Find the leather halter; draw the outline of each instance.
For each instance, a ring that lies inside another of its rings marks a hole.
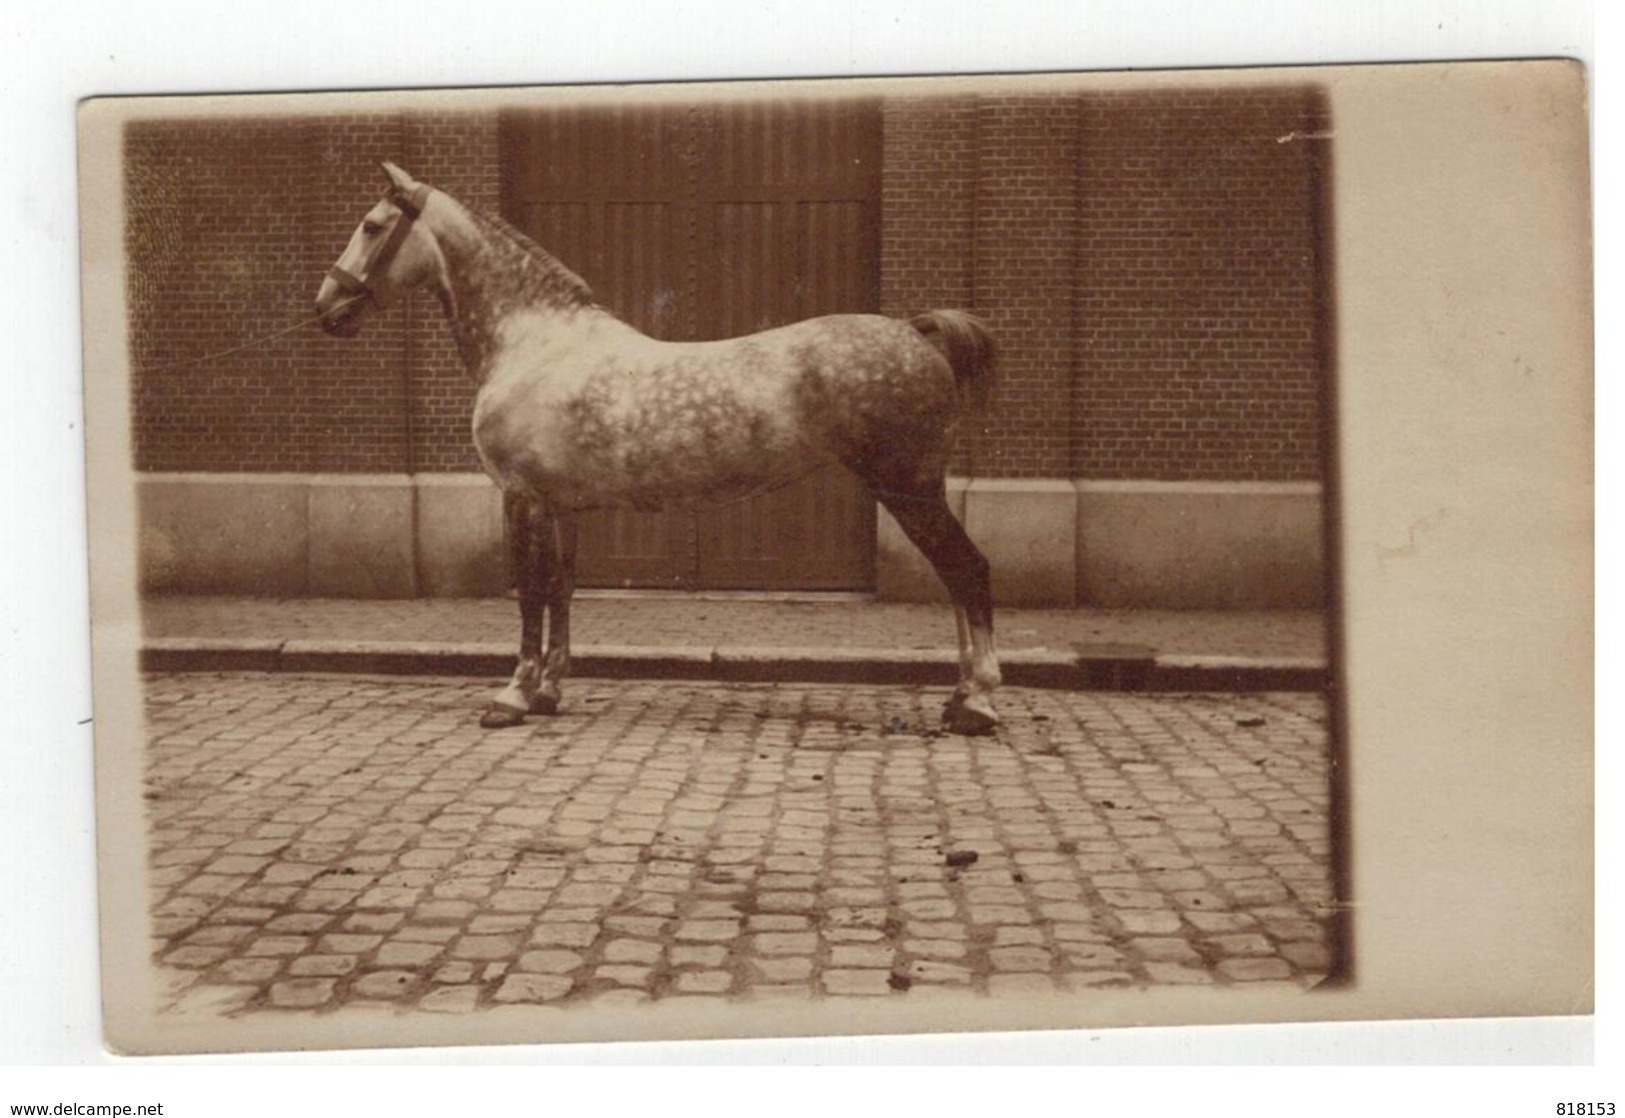
[[[364,261],[359,276],[335,264],[330,268],[329,275],[346,295],[365,297],[376,302],[376,293],[371,282],[372,276],[386,267],[397,253],[426,204],[430,188],[420,182],[408,194],[392,188],[385,197],[401,212],[387,235]]]

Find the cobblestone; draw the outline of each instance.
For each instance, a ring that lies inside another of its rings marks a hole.
[[[269,993],[271,1005],[286,1008],[311,1008],[327,1003],[332,999],[336,984],[332,979],[298,978],[272,984]]]
[[[337,977],[346,975],[355,970],[360,960],[354,956],[332,955],[307,955],[293,960],[289,965],[289,973],[295,976],[324,976]],[[274,960],[271,971],[275,970]],[[240,960],[245,963],[251,960]]]
[[[491,733],[474,722],[490,684],[440,680],[198,674],[149,676],[146,777],[155,960],[173,1013],[248,1014],[331,1012],[353,1005],[464,1014],[503,1004],[802,998],[910,998],[955,991],[995,997],[1118,986],[1316,984],[1335,958],[1322,919],[1329,896],[1325,710],[1315,695],[1152,695],[1004,690],[1001,731],[980,741],[941,735],[934,726],[941,695],[926,688],[572,681],[562,715]],[[1237,729],[1240,715],[1265,718],[1269,733]]]

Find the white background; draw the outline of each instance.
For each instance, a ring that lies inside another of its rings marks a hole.
[[[1611,1009],[1612,857],[1622,848],[1608,814],[1620,767],[1606,755],[1618,737],[1617,711],[1599,686],[1599,1020],[1409,1023],[928,1038],[857,1039],[128,1061],[106,1055],[99,1041],[78,305],[74,103],[88,95],[388,88],[648,80],[1186,67],[1567,55],[1595,64],[1590,5],[1579,0],[1266,2],[1014,3],[974,0],[631,4],[627,2],[395,3],[21,3],[0,16],[4,297],[0,374],[0,1064],[0,1115],[13,1102],[167,1102],[165,1114],[438,1113],[461,1106],[527,1114],[580,1105],[655,1106],[663,1113],[939,1106],[1173,1112],[1195,1107],[1227,1113],[1367,1113],[1376,1106],[1552,1115],[1557,1101],[1611,1100],[1624,1107]],[[769,1077],[743,1071],[661,1077],[494,1068],[464,1074],[422,1065],[482,1064],[1265,1064],[1586,1063],[1594,1057],[1599,1068],[1435,1073],[1288,1068],[1246,1073],[1097,1068],[1059,1082],[1037,1069],[970,1076],[943,1068],[911,1076],[901,1099],[863,1072]],[[1611,492],[1609,287],[1599,289],[1599,491]],[[1615,180],[1600,127],[1596,168],[1602,278]],[[1607,626],[1614,596],[1599,585],[1599,664],[1617,664]],[[1617,570],[1608,517],[1599,518],[1598,571]]]

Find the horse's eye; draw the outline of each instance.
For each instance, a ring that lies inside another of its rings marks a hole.
[[[375,222],[369,220],[363,223],[362,229],[364,233],[369,236],[373,236],[377,234],[381,231],[382,226]]]

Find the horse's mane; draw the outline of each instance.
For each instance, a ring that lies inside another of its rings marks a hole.
[[[501,217],[464,206],[464,210],[481,230],[488,241],[502,243],[539,265],[538,269],[510,268],[508,278],[522,289],[548,301],[573,306],[590,306],[594,304],[593,292],[586,282],[526,234]]]

